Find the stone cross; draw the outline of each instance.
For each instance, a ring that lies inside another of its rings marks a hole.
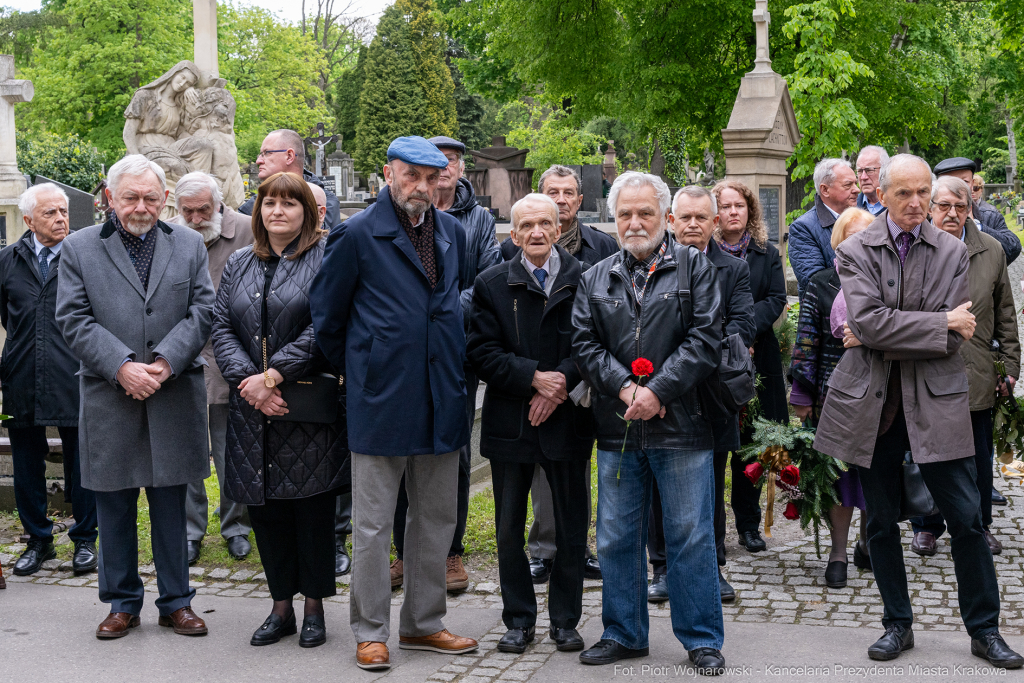
[[[324,150],[327,145],[339,139],[337,135],[325,136],[325,123],[319,122],[316,127],[319,135],[315,138],[305,138],[303,141],[316,147],[315,167],[314,171],[317,176],[322,176],[323,172]]]
[[[194,62],[201,71],[212,73],[214,77],[219,77],[217,29],[217,0],[193,0],[194,32]]]
[[[0,55],[0,198],[9,197],[17,197],[25,188],[25,179],[18,171],[16,155],[14,103],[31,101],[34,94],[34,88],[31,81],[14,79],[15,70],[14,57],[10,55]]]
[[[756,43],[756,48],[754,73],[772,73],[772,69],[769,54],[769,28],[771,17],[767,9],[767,0],[755,0],[755,8],[753,12],[753,19],[755,23]]]

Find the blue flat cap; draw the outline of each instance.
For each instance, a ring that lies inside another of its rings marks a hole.
[[[960,170],[969,170],[973,173],[977,171],[976,164],[970,159],[962,157],[947,158],[934,166],[933,173],[937,176]]]
[[[433,144],[440,149],[453,149],[464,155],[466,152],[466,147],[464,143],[447,136],[437,136],[429,139],[429,142]]]
[[[390,145],[387,152],[387,158],[389,162],[395,159],[401,160],[408,164],[428,167],[443,168],[448,165],[448,160],[442,152],[433,144],[421,136],[409,136],[395,139]]]

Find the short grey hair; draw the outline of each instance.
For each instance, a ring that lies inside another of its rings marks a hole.
[[[932,189],[931,200],[935,201],[940,189],[947,190],[966,202],[971,203],[971,193],[970,188],[966,182],[961,179],[951,175],[944,175],[933,181]]]
[[[213,201],[215,210],[219,210],[223,199],[222,193],[216,178],[209,174],[199,171],[195,171],[181,177],[177,182],[175,190],[175,206],[180,212],[182,199],[197,197],[208,191]]]
[[[164,170],[159,165],[140,154],[132,154],[124,157],[109,168],[107,176],[107,186],[112,194],[116,194],[117,188],[122,177],[141,177],[147,172],[152,172],[157,176],[162,191],[166,191],[166,176]]]
[[[39,198],[43,194],[55,193],[61,195],[67,207],[69,199],[66,194],[60,187],[53,183],[42,183],[28,188],[19,198],[18,205],[18,209],[23,215],[31,217],[38,204]]]
[[[813,174],[813,180],[815,192],[819,192],[821,185],[830,186],[836,181],[837,176],[836,169],[840,167],[845,167],[853,171],[852,167],[849,161],[839,158],[825,158],[816,164]]]
[[[565,177],[573,177],[576,183],[578,194],[582,194],[582,182],[580,174],[574,169],[567,166],[555,164],[551,166],[542,173],[538,182],[538,192],[543,193],[545,182],[550,176]]]
[[[879,182],[880,189],[885,193],[891,186],[892,178],[892,174],[896,171],[911,164],[918,164],[922,165],[931,173],[931,168],[925,160],[918,156],[910,154],[898,154],[893,157],[881,167]],[[932,173],[932,182],[935,183],[935,177]]]
[[[273,131],[267,135],[276,135],[280,137],[280,144],[283,144],[285,149],[291,149],[295,152],[297,163],[301,166],[305,163],[305,150],[303,138],[296,131],[289,129],[279,129]]]
[[[875,152],[878,156],[880,161],[880,165],[883,165],[889,162],[890,157],[887,151],[882,147],[874,145],[870,145],[862,148],[858,153],[858,165],[860,156],[869,152]]]
[[[673,197],[672,206],[673,214],[680,198],[684,195],[694,199],[700,199],[705,198],[710,200],[711,210],[713,216],[718,214],[717,202],[714,195],[705,188],[700,186],[691,185],[680,188]]]
[[[617,177],[610,190],[607,199],[608,212],[614,218],[616,212],[618,195],[623,188],[639,189],[646,186],[653,187],[662,214],[670,210],[671,204],[671,193],[666,183],[656,175],[634,171],[628,171]]]
[[[558,224],[558,214],[559,210],[557,205],[551,198],[546,195],[538,193],[529,193],[512,205],[510,212],[510,218],[513,230],[518,229],[517,219],[520,209],[531,203],[543,203],[552,212],[554,224]]]

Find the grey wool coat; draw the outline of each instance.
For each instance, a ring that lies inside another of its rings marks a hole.
[[[211,333],[214,292],[209,272],[207,250],[200,235],[189,228],[158,222],[145,239],[157,239],[146,291],[111,220],[103,224],[78,230],[63,242],[56,311],[57,322],[68,345],[81,362],[79,371],[81,396],[79,428],[82,485],[95,491],[113,491],[130,488],[175,486],[204,479],[210,475],[204,366],[200,353]],[[142,402],[131,397],[117,384],[116,373],[126,359],[150,364],[158,355],[168,360],[173,375],[152,395]]]

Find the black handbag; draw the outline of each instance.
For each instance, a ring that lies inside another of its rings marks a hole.
[[[338,420],[340,393],[344,377],[321,373],[306,376],[294,381],[286,382],[279,385],[283,399],[287,405],[288,414],[280,416],[269,416],[270,420],[278,421],[332,424]]]
[[[939,512],[921,474],[919,465],[913,462],[910,451],[907,451],[902,468],[902,491],[899,521],[917,517],[926,517]]]

